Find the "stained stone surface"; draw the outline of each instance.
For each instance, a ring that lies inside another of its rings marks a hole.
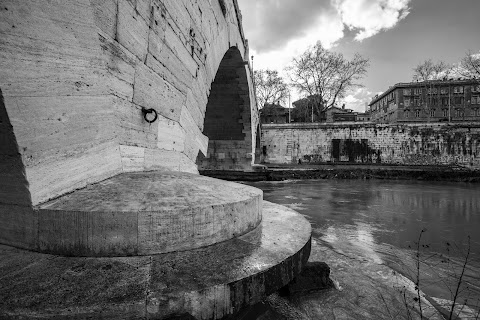
[[[285,207],[263,201],[263,219],[260,225],[252,231],[237,238],[210,246],[187,251],[143,256],[98,258],[92,257],[65,257],[31,252],[6,246],[0,246],[0,319],[9,319],[25,317],[36,319],[44,318],[55,319],[74,318],[133,319],[150,318],[161,319],[188,313],[198,319],[218,319],[237,312],[246,306],[260,301],[292,280],[302,269],[309,257],[311,229],[310,225],[304,217]]]
[[[36,205],[123,172],[159,170],[167,170],[198,173],[195,162],[199,153],[204,154],[221,169],[227,169],[234,164],[244,170],[250,167],[258,120],[250,69],[248,44],[243,34],[240,9],[236,0],[223,1],[224,13],[217,1],[163,0],[82,0],[71,1],[5,0],[0,5],[0,88],[3,93],[4,105],[0,105],[1,152],[0,167],[8,169],[0,172],[0,191],[0,203],[31,204]],[[225,116],[214,120],[224,126],[225,132],[215,147],[203,133],[208,100],[221,102],[224,96],[236,102],[221,104]],[[158,120],[151,123],[144,120],[141,108],[156,109]],[[222,75],[231,71],[235,77],[217,79],[216,84],[226,89],[211,93],[211,88],[217,74]],[[242,134],[231,141],[229,134],[234,127]],[[240,109],[241,117],[228,117]]]
[[[123,173],[38,206],[33,210],[26,208],[21,221],[23,225],[29,225],[28,232],[12,232],[5,244],[47,253],[74,256],[124,256],[156,254],[202,247],[230,239],[248,232],[257,227],[261,220],[261,205],[263,193],[256,188],[188,173],[151,171],[147,172]],[[21,215],[13,213],[3,218],[3,224],[18,223]],[[6,212],[11,212],[18,207],[13,206],[2,209]]]

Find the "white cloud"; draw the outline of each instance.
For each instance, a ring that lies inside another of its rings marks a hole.
[[[304,37],[317,22],[318,18],[328,12],[335,14],[329,0],[302,0],[300,5],[299,0],[239,0],[240,7],[242,11],[243,20],[246,34],[255,49],[260,53],[272,51],[284,48],[290,40]]]
[[[366,108],[366,104],[368,104],[371,100],[375,93],[374,93],[370,91],[365,88],[357,88],[355,91],[346,96],[343,100],[344,101],[340,101],[339,105],[341,105],[345,102],[346,108],[351,109],[358,112],[365,112]]]
[[[333,0],[333,3],[344,24],[351,29],[359,31],[354,38],[360,41],[376,34],[383,30],[391,29],[401,20],[405,18],[409,13],[409,9],[408,5],[411,0]]]
[[[254,65],[259,66],[255,68],[268,68],[277,70],[281,72],[291,61],[296,56],[304,52],[308,47],[312,46],[319,40],[326,49],[333,47],[335,43],[344,36],[343,29],[343,25],[340,19],[335,16],[325,14],[321,14],[312,25],[312,27],[303,32],[301,36],[290,40],[285,43],[283,47],[267,52],[255,50],[253,46],[251,52],[254,57]],[[329,32],[325,32],[325,30],[329,30]]]
[[[392,28],[409,14],[409,9],[408,5],[411,0],[302,0],[300,5],[299,0],[238,0],[242,11],[244,29],[250,44],[250,52],[254,57],[254,69],[270,69],[277,70],[288,82],[288,78],[284,70],[289,64],[293,58],[303,52],[319,40],[326,49],[331,48],[345,36],[345,26],[356,34],[355,39],[360,40],[370,37],[384,30]],[[364,112],[364,101],[370,102],[371,96],[362,98],[360,91],[345,98],[349,108]],[[292,92],[292,102],[300,98],[296,92]]]
[[[256,69],[270,68],[281,72],[289,63],[293,57],[303,52],[319,40],[325,48],[330,48],[345,35],[344,31],[345,25],[356,33],[355,39],[360,40],[373,36],[379,32],[393,27],[410,13],[408,5],[411,0],[304,0],[300,6],[298,1],[290,0],[281,1],[277,0],[239,0],[243,15],[245,32],[250,41],[251,52],[255,57],[255,63]]]

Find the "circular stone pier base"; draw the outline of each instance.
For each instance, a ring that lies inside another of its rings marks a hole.
[[[233,238],[207,246],[186,250],[182,243],[178,247],[180,251],[158,253],[158,247],[149,253],[146,249],[141,255],[108,257],[65,256],[28,251],[0,244],[0,319],[165,319],[182,315],[189,315],[199,319],[218,319],[234,314],[247,306],[260,301],[292,280],[307,262],[310,252],[311,226],[304,217],[290,209],[258,199],[257,193],[244,189],[249,187],[203,177],[212,182],[209,187],[219,191],[222,185],[234,192],[239,208],[257,207],[261,210],[261,222],[255,214],[239,225],[246,225],[248,232],[235,236],[237,229],[226,226]],[[211,202],[214,197],[210,197],[207,202],[197,201],[191,203],[199,209],[192,212],[204,212],[203,204],[215,207]],[[70,212],[62,207],[66,204],[58,201],[40,210],[59,210]],[[231,209],[228,217],[232,216],[234,221],[241,221],[241,210]],[[185,179],[178,179],[180,188],[170,184],[169,188],[181,193],[181,186],[189,185]],[[218,193],[218,201],[224,201],[225,190]],[[109,214],[105,204],[100,214]],[[172,223],[178,223],[178,219],[173,216]],[[233,207],[224,203],[225,209]],[[124,212],[135,212],[130,208]]]

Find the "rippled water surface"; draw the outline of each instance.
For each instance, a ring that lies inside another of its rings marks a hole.
[[[470,292],[463,295],[470,301],[480,299],[480,184],[437,182],[421,182],[357,180],[304,180],[300,181],[250,183],[264,191],[264,199],[273,202],[285,205],[305,215],[312,224],[315,237],[335,250],[347,254],[378,263],[383,263],[412,278],[416,278],[416,268],[415,253],[420,252],[423,289],[436,297],[451,299],[451,290],[455,287],[468,251],[468,237],[470,237],[470,252],[464,278]]]

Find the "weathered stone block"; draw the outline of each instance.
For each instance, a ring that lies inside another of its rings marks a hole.
[[[145,121],[140,107],[120,98],[115,98],[113,99],[115,114],[118,123],[117,134],[117,139],[120,144],[147,147],[154,147],[157,142],[157,135],[159,123],[155,122],[151,124]]]
[[[115,39],[117,34],[117,18],[118,0],[91,0],[90,2],[92,7],[96,26],[103,32],[107,35],[112,39]]]
[[[46,208],[40,210],[38,221],[38,243],[40,251],[53,252],[60,254],[79,256],[132,255],[137,255],[137,217],[136,213],[126,212],[107,212],[58,210],[51,210]],[[87,198],[85,200],[86,211],[89,206]]]
[[[125,99],[131,102],[133,99],[133,88],[136,64],[140,63],[136,57],[116,41],[108,37],[107,35],[100,33],[99,36],[100,44],[105,61],[106,64],[107,76],[109,80],[107,84],[110,93],[114,95]]]
[[[167,118],[178,122],[180,118],[182,107],[185,104],[186,96],[176,88],[167,82],[151,69],[142,64],[137,66],[135,81],[133,102],[138,105],[147,108],[153,108],[161,115]]]
[[[146,21],[129,0],[118,0],[117,34],[115,39],[128,50],[136,56],[140,61],[144,61],[146,57],[148,45],[148,40],[149,24],[147,19]],[[139,1],[142,3],[145,1]]]
[[[122,160],[122,164],[123,172],[129,172],[142,171],[144,170],[145,154],[145,148],[132,146],[120,145],[120,153]]]
[[[13,246],[28,249],[36,249],[37,241],[37,234],[38,218],[37,211],[34,211],[31,206],[12,205],[6,204],[0,204],[0,238],[2,243]]]
[[[185,147],[185,138],[186,136],[185,131],[178,122],[165,118],[159,116],[158,123],[159,121],[158,132],[158,140],[157,147],[160,149],[175,151],[179,152],[183,152]]]

